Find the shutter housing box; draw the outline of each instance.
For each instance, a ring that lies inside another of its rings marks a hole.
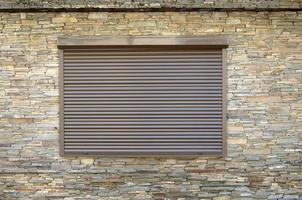
[[[228,41],[223,37],[215,37],[102,37],[67,39],[63,38],[59,39],[60,57],[60,151],[61,155],[111,155],[122,156],[201,155],[226,155],[226,81],[225,50]]]

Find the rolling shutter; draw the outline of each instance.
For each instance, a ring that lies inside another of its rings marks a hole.
[[[222,154],[223,105],[222,64],[222,49],[188,48],[184,46],[176,48],[166,47],[157,48],[150,46],[110,46],[106,47],[67,48],[63,50],[63,123],[63,142],[64,154],[93,154],[126,155],[161,155],[170,154],[175,155],[190,154]]]

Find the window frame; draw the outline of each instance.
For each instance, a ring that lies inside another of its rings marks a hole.
[[[228,46],[228,39],[224,36],[196,36],[194,37],[154,36],[88,36],[86,37],[75,37],[77,38],[64,37],[58,38],[59,68],[59,148],[60,146],[59,152],[60,156],[87,156],[118,157],[195,157],[199,156],[216,157],[221,157],[225,158],[227,154],[227,64],[227,58],[226,49]],[[88,153],[89,152],[66,154],[64,151],[64,81],[63,77],[64,69],[64,54],[63,56],[64,49],[73,48],[83,48],[91,47],[95,48],[100,47],[109,47],[111,46],[152,46],[167,47],[171,48],[179,46],[183,46],[195,48],[199,47],[212,49],[213,48],[222,50],[222,153],[210,153],[186,155],[161,155],[163,154],[145,155],[140,153],[128,155],[96,154]]]

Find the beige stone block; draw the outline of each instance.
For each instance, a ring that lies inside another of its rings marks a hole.
[[[223,27],[215,26],[203,26],[199,28],[195,31],[199,33],[203,33],[207,32],[205,33],[212,32],[221,32],[223,31]]]
[[[6,89],[4,90],[6,94],[6,95],[11,96],[20,96],[21,94],[21,90],[16,88],[9,88],[11,89]]]
[[[93,12],[88,14],[88,19],[96,19],[94,20],[101,19],[107,19],[108,17],[108,13],[98,12]]]
[[[271,149],[267,148],[269,147],[265,147],[262,149],[245,149],[244,152],[245,154],[258,155],[266,155],[271,153]]]
[[[92,165],[94,163],[94,159],[90,158],[84,158],[86,159],[81,159],[81,163],[85,165]]]
[[[268,103],[277,102],[281,102],[281,97],[279,96],[249,96],[251,97],[247,97],[247,102],[252,103]]]
[[[230,126],[230,124],[227,128],[227,131],[230,132],[243,132],[244,130],[245,129],[241,126]]]
[[[229,26],[223,26],[223,30],[226,34],[226,32],[231,32],[231,33],[235,32],[236,28],[233,26],[227,25]]]
[[[14,65],[10,65],[8,64],[6,65],[2,65],[2,69],[5,70],[14,70]]]
[[[30,105],[30,101],[29,100],[25,100],[13,99],[12,102],[12,106],[17,106],[15,107],[22,106],[29,106]],[[20,95],[20,98],[24,98],[23,94],[21,97]]]
[[[291,108],[295,110],[302,110],[302,103],[293,103],[292,105],[291,103]]]
[[[283,101],[296,101],[300,96],[300,94],[296,93],[298,94],[294,94],[290,95],[291,94],[287,95],[283,95],[282,98]]]
[[[13,80],[12,83],[13,86],[22,86],[26,87],[30,86],[34,86],[34,81],[28,80],[24,80],[20,79],[22,80]]]
[[[51,69],[47,69],[46,74],[46,75],[53,76],[57,77],[59,72],[60,71],[56,68],[49,68]]]
[[[213,200],[228,200],[232,199],[228,196],[222,196],[218,197],[214,197]]]
[[[126,19],[137,20],[143,20],[145,18],[145,14],[140,12],[131,12],[133,13],[129,12],[131,13],[126,13],[125,16]]]
[[[240,138],[228,137],[227,142],[229,144],[235,144],[242,145],[247,144],[247,140],[244,138]]]
[[[46,41],[47,42],[45,37],[37,36],[31,36],[30,38],[32,46],[33,45],[42,45],[40,44],[45,43],[46,45]]]
[[[33,123],[34,119],[33,121],[33,118],[9,118],[8,121],[10,123],[18,124],[21,123]]]
[[[290,113],[289,107],[287,106],[272,106],[269,108],[269,112],[275,114],[286,114]]]
[[[21,24],[24,25],[28,25],[32,26],[37,25],[37,21],[35,20],[21,20]]]
[[[226,24],[241,24],[241,20],[237,18],[230,18],[226,20]]]
[[[187,19],[185,15],[174,15],[172,16],[171,17],[172,21],[176,23],[186,23]]]
[[[143,27],[154,26],[154,27],[156,26],[156,22],[154,21],[134,21],[129,23],[129,27]]]
[[[247,54],[243,53],[241,54],[239,54],[233,55],[233,60],[236,61],[241,61],[239,62],[243,61],[247,61],[248,59]]]
[[[21,24],[4,24],[4,29],[17,29],[21,27]],[[3,23],[2,26],[0,27],[3,27]]]
[[[201,22],[202,20],[200,16],[188,16],[187,18],[187,22],[190,24],[196,24]]]
[[[268,45],[265,41],[261,40],[254,40],[249,42],[249,47],[251,47],[255,46],[257,48],[262,48],[267,46]]]
[[[52,22],[55,23],[74,23],[79,21],[74,17],[68,16],[59,16],[61,17],[56,17],[52,18]]]
[[[42,146],[45,147],[53,147],[58,145],[58,141],[56,140],[45,140],[47,141],[42,141]]]
[[[227,12],[213,12],[211,16],[211,18],[217,19],[218,18],[223,18],[223,19],[227,18]]]
[[[137,30],[129,30],[129,35],[134,36],[138,36],[143,34],[139,31]]]
[[[270,69],[269,65],[267,64],[248,64],[243,67],[250,73],[254,75],[260,75],[258,74],[265,71],[269,71]]]
[[[21,152],[21,154],[22,157],[31,157],[35,156],[36,152],[35,152],[31,150],[27,149]]]

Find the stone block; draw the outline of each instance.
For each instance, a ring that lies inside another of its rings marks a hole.
[[[9,117],[8,122],[13,124],[28,123],[33,123],[34,119],[33,121],[33,118],[10,118]]]
[[[29,87],[34,86],[35,84],[33,80],[25,80],[21,79],[19,80],[13,80],[12,82],[12,86]]]
[[[141,12],[130,12],[125,14],[125,18],[131,20],[129,21],[134,20],[141,20],[145,19],[145,15],[146,17],[145,13]]]
[[[187,19],[185,15],[172,15],[171,18],[172,22],[177,23],[186,23]]]
[[[214,197],[213,200],[229,200],[232,198],[229,196],[221,196],[217,197]]]
[[[88,19],[99,20],[103,19],[102,20],[109,18],[108,17],[108,13],[98,12],[90,12],[88,15]]]
[[[270,103],[281,102],[281,97],[279,96],[249,96],[251,97],[247,97],[247,102],[254,103]]]
[[[37,25],[37,21],[35,20],[27,20],[23,19],[25,20],[21,20],[21,24],[24,25],[34,26]]]
[[[81,159],[81,163],[85,165],[92,165],[94,163],[94,159],[84,158],[86,159]]]
[[[241,20],[237,18],[227,18],[226,20],[226,24],[241,24]]]
[[[52,23],[75,23],[79,21],[74,17],[68,16],[58,16],[60,17],[56,17],[52,18]]]
[[[231,144],[242,145],[247,144],[247,140],[244,138],[238,138],[228,137],[228,143]]]

